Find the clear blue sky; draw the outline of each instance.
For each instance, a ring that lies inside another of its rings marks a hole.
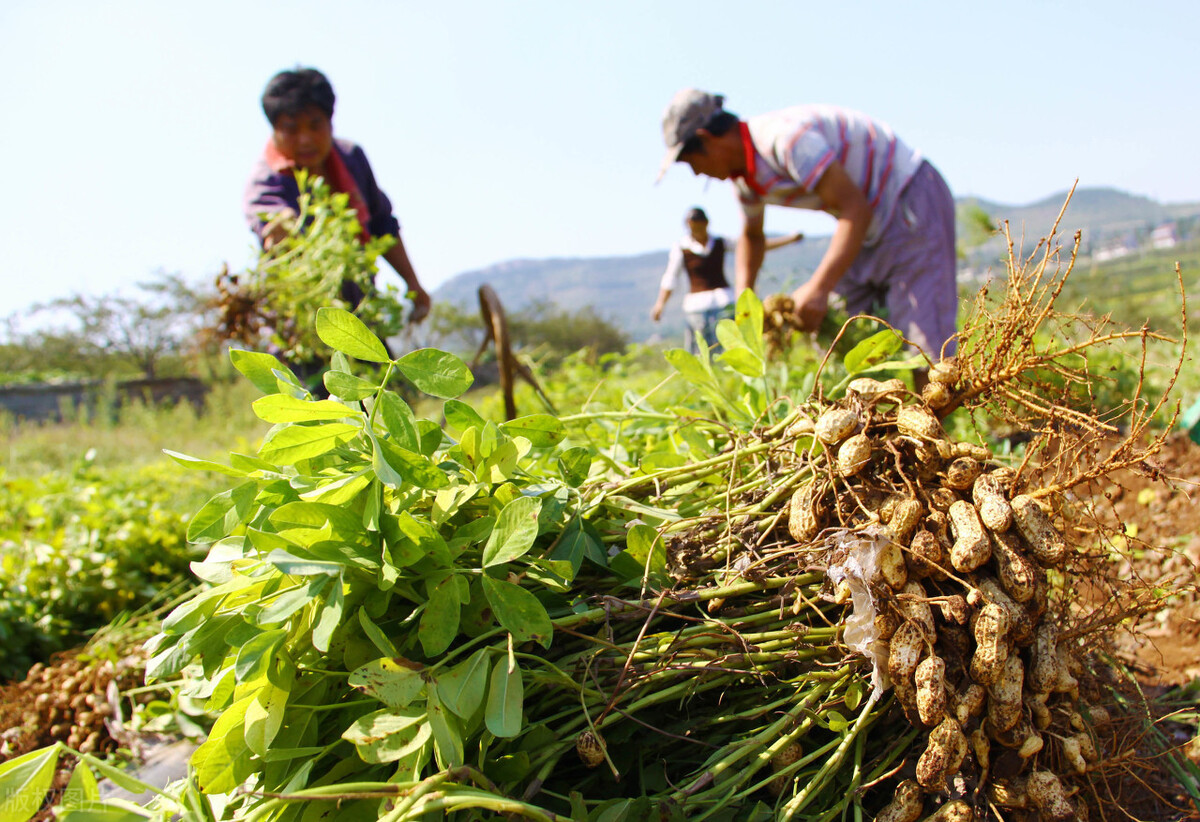
[[[197,280],[210,278],[224,261],[236,270],[252,263],[254,250],[239,209],[243,180],[269,134],[257,100],[267,79],[280,68],[312,64],[329,74],[338,96],[334,133],[362,143],[393,202],[415,267],[430,290],[455,274],[513,258],[631,254],[665,248],[680,233],[683,210],[694,203],[708,208],[716,232],[733,233],[739,220],[728,184],[698,180],[679,164],[658,187],[652,184],[661,155],[660,113],[676,89],[691,85],[726,94],[728,108],[744,116],[807,101],[854,107],[887,122],[939,166],[955,193],[1022,205],[1079,184],[1115,187],[1168,202],[1200,200],[1194,40],[1200,28],[1200,3],[1181,2],[799,2],[398,2],[228,2],[42,2],[7,0],[0,5],[0,152],[6,159],[0,210],[0,317],[70,292],[108,293],[168,269]],[[827,234],[833,225],[824,215],[776,209],[767,214],[767,231]]]

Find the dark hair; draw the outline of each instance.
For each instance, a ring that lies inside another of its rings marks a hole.
[[[315,106],[331,118],[334,110],[335,96],[332,86],[324,74],[314,68],[297,68],[278,72],[268,83],[262,97],[262,108],[269,122],[274,125],[279,117],[285,115],[296,115],[310,106]]]
[[[686,212],[685,217],[685,221],[703,221],[707,223],[708,219],[704,210],[698,207],[693,207]]]
[[[740,121],[737,115],[724,110],[719,110],[701,127],[715,137],[723,136]],[[702,150],[702,143],[698,135],[693,135],[684,144],[680,152],[680,156],[690,152],[698,152]]]

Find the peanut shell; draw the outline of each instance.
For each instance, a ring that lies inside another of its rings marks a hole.
[[[995,560],[997,575],[1002,587],[1016,602],[1023,603],[1029,602],[1036,595],[1039,569],[1023,554],[1019,537],[1014,532],[999,532],[991,528],[992,554]]]
[[[924,822],[973,822],[974,814],[970,806],[965,800],[955,799],[944,804],[928,817]]]
[[[816,423],[815,432],[817,438],[822,442],[828,444],[838,443],[845,439],[858,427],[859,421],[858,414],[852,410],[839,408],[830,408],[820,415]]]
[[[936,726],[945,718],[946,706],[945,663],[935,655],[931,655],[919,663],[915,672],[916,696],[917,709],[921,722],[927,726]]]
[[[946,476],[944,485],[955,490],[961,491],[970,489],[982,472],[983,466],[978,460],[968,456],[954,458],[946,468]]]
[[[798,488],[793,494],[790,501],[788,527],[789,533],[797,542],[804,543],[808,542],[820,532],[820,523],[816,504],[814,498],[814,486],[810,484]]]
[[[971,719],[982,714],[986,700],[986,689],[978,684],[972,683],[955,696],[953,707],[953,714],[961,725],[967,725]]]
[[[1033,771],[1026,780],[1026,792],[1032,802],[1041,813],[1044,819],[1064,822],[1075,817],[1074,809],[1067,797],[1066,792],[1057,775],[1049,771]]]
[[[839,446],[837,454],[837,468],[838,474],[844,477],[854,476],[867,466],[871,460],[872,446],[870,437],[865,434],[856,434],[848,438]]]
[[[996,681],[988,687],[988,720],[997,731],[1007,731],[1017,725],[1022,715],[1022,691],[1024,672],[1020,656],[1016,654],[1009,654]]]
[[[940,542],[929,530],[919,530],[913,535],[909,547],[908,561],[912,577],[925,577],[930,576],[938,572],[939,567],[947,562],[946,554]]]
[[[1033,556],[1039,563],[1049,566],[1056,566],[1062,563],[1066,556],[1066,547],[1061,536],[1054,527],[1048,515],[1034,499],[1026,495],[1017,495],[1011,502],[1015,524],[1028,545]]]
[[[916,405],[900,406],[897,412],[896,423],[897,429],[901,434],[919,439],[930,440],[941,439],[944,434],[941,423],[931,411],[923,406]]]
[[[967,742],[957,721],[952,718],[946,718],[930,732],[927,746],[918,761],[916,769],[917,782],[924,788],[933,792],[944,792],[946,788],[946,778],[958,773],[967,750]]]
[[[991,553],[991,541],[984,529],[974,506],[967,502],[961,500],[951,505],[948,513],[955,540],[950,553],[951,565],[960,572],[974,571],[989,560]]]
[[[899,783],[896,788],[891,802],[876,815],[875,822],[916,822],[921,816],[923,809],[923,794],[919,786],[914,780],[906,779]]]
[[[955,357],[949,357],[940,360],[932,365],[928,375],[930,381],[939,383],[945,385],[952,386],[957,383],[961,375],[959,363]]]

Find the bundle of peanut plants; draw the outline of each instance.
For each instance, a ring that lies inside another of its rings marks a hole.
[[[1034,341],[1060,319],[1053,306],[1063,276],[1051,245],[1012,263],[1003,298],[981,297],[954,357],[935,362],[924,392],[879,373],[906,367],[898,334],[886,329],[854,347],[839,364],[846,377],[827,387],[816,373],[782,376],[766,357],[762,305],[748,292],[719,331],[723,354],[667,354],[692,397],[643,395],[621,410],[491,423],[456,398],[471,382],[461,360],[427,349],[394,360],[352,314],[326,308],[317,315],[316,334],[335,351],[326,400],[313,400],[280,363],[264,355],[235,351],[234,364],[264,392],[254,410],[273,426],[256,455],[231,454],[228,465],[175,456],[237,482],[194,516],[188,538],[211,547],[194,572],[209,585],[168,616],[150,650],[149,678],[183,677],[185,692],[218,715],[210,736],[192,757],[189,781],[126,818],[290,820],[530,818],[542,820],[1069,819],[1110,812],[1131,780],[1151,781],[1162,769],[1114,663],[1103,656],[1105,628],[1150,603],[1144,593],[1104,577],[1104,535],[1082,527],[1070,491],[1120,468],[1138,467],[1162,442],[1146,429],[1157,408],[1140,394],[1129,399],[1124,430],[1076,402],[1092,380],[1085,356],[1091,348],[1133,339],[1148,348],[1156,335],[1094,327],[1080,340]],[[957,407],[961,416],[998,415],[1036,435],[1019,459],[1000,459],[984,443],[949,437],[941,418]],[[388,385],[397,375],[444,402],[445,426],[418,418]],[[0,765],[0,781],[24,767],[26,805],[36,809],[42,770],[65,746]],[[1094,606],[1075,595],[1082,574],[1113,592]],[[81,776],[80,800],[63,804],[63,819],[99,808]],[[355,376],[349,357],[381,365],[372,380]],[[1182,813],[1164,796],[1160,812]]]

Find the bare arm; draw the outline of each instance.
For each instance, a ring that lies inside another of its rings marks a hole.
[[[787,235],[782,237],[767,239],[765,243],[765,250],[770,251],[790,244],[802,240],[804,236],[803,233],[798,232],[793,234]]]
[[[651,313],[652,318],[655,322],[659,321],[666,304],[670,297],[672,292],[670,289],[662,288],[660,292]]]
[[[405,282],[412,297],[414,304],[411,320],[418,323],[428,315],[432,299],[421,285],[408,257],[402,239],[397,234],[395,243],[383,256]]]
[[[850,178],[840,163],[834,162],[827,168],[816,188],[825,210],[837,217],[837,223],[827,251],[810,279],[792,293],[796,315],[802,329],[814,330],[826,314],[830,295],[859,252],[871,221],[873,213],[864,193]]]
[[[737,242],[735,256],[736,290],[738,294],[747,289],[753,290],[764,256],[766,243],[763,227],[763,214],[753,217],[745,216],[742,233]]]

